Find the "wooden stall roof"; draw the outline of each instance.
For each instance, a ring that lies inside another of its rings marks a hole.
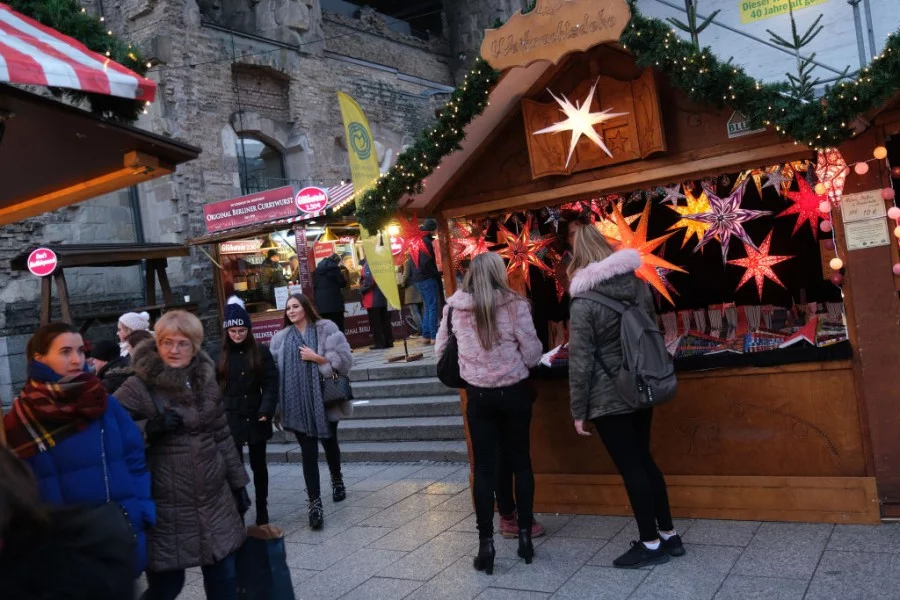
[[[0,226],[172,173],[176,166],[197,157],[200,152],[198,148],[131,127],[112,123],[75,107],[4,84],[0,84],[0,219]]]
[[[180,244],[152,243],[150,244],[73,244],[43,245],[54,251],[58,258],[60,268],[79,267],[126,267],[138,264],[143,260],[154,260],[189,256],[190,250],[187,246]],[[12,259],[11,264],[12,269],[16,271],[23,271],[27,270],[26,262],[29,255],[37,246],[26,250]]]

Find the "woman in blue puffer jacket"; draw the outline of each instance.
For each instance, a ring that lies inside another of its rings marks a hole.
[[[31,466],[37,480],[41,501],[58,506],[98,506],[110,501],[119,504],[136,540],[135,576],[139,575],[147,565],[146,530],[155,524],[155,506],[150,493],[150,477],[146,467],[143,436],[127,412],[106,390],[95,375],[85,370],[84,342],[77,330],[65,323],[51,323],[40,328],[27,343],[28,382],[4,419],[10,449]]]

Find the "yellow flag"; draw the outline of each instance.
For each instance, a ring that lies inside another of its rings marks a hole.
[[[355,194],[357,198],[379,177],[380,171],[374,141],[369,124],[361,108],[353,98],[342,92],[337,92],[338,98],[342,114]]]
[[[378,245],[379,237],[372,237],[361,241],[369,267],[378,286],[391,306],[396,309],[401,309],[397,279],[393,258],[389,244]]]

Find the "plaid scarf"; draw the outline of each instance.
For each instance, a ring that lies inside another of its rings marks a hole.
[[[74,376],[60,377],[45,365],[34,361],[29,366],[29,379],[19,397],[15,399],[11,410],[4,420],[9,448],[21,458],[28,458],[51,449],[63,440],[82,431],[105,413],[107,405],[107,393],[101,382],[94,374],[87,372]]]

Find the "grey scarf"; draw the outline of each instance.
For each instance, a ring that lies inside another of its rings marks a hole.
[[[290,328],[284,343],[284,366],[281,383],[284,391],[283,424],[286,429],[317,438],[330,438],[331,433],[322,396],[321,379],[317,363],[300,359],[300,349],[305,345],[317,352],[317,334],[315,324],[310,323],[305,332],[305,337],[294,327]]]

